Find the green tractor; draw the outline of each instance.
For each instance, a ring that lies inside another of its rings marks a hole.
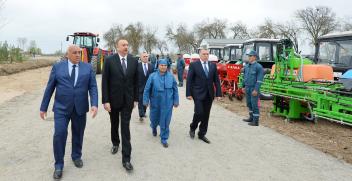
[[[69,36],[73,37],[73,44],[79,46],[82,50],[81,54],[81,58],[82,62],[91,63],[96,74],[100,74],[102,71],[103,67],[104,57],[111,54],[113,52],[108,50],[103,50],[98,47],[98,44],[100,40],[98,36],[100,36],[98,34],[94,34],[89,32],[76,32],[72,35],[68,35],[65,41],[69,41]]]

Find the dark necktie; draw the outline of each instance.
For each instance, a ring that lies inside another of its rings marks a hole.
[[[122,65],[123,72],[126,76],[126,72],[127,66],[126,65],[125,58],[120,59],[122,60],[121,66]]]
[[[147,70],[146,63],[144,63],[144,75],[147,76]]]
[[[208,73],[209,73],[207,66],[206,67],[207,62],[204,62],[203,64],[205,75],[206,73],[206,77],[208,77]]]
[[[73,65],[72,67],[71,76],[70,77],[72,85],[74,86],[75,81],[75,77],[76,71],[75,72],[76,65]]]

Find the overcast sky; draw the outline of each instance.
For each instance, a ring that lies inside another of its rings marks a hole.
[[[6,19],[7,25],[0,30],[0,41],[7,41],[11,44],[17,45],[17,37],[25,37],[29,40],[36,40],[38,46],[42,49],[44,53],[52,53],[60,49],[61,41],[65,50],[67,44],[65,40],[66,35],[79,31],[85,31],[102,34],[108,30],[114,24],[121,24],[125,25],[139,21],[146,25],[157,27],[159,32],[160,38],[164,38],[165,26],[171,23],[176,24],[182,22],[187,24],[189,28],[207,18],[217,18],[226,19],[230,22],[242,21],[250,27],[253,27],[264,22],[265,18],[271,18],[274,22],[292,20],[295,10],[320,5],[331,7],[338,17],[351,17],[352,13],[350,9],[352,1],[346,0],[312,0],[308,1],[302,0],[252,0],[248,1],[244,0],[240,1],[230,0],[209,0],[205,1],[193,0],[149,0],[143,1],[129,0],[125,1],[119,0],[101,0],[97,1],[89,0],[7,0],[5,6],[0,15]]]

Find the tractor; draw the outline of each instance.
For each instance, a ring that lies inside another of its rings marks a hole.
[[[315,52],[315,62],[318,64],[327,64],[333,67],[335,80],[337,80],[348,70],[352,69],[352,31],[343,32],[335,33],[324,35],[318,38],[318,44],[317,48]]]
[[[76,32],[72,35],[68,35],[65,41],[69,41],[69,36],[73,37],[73,43],[81,48],[81,58],[82,62],[91,63],[94,70],[96,74],[100,74],[102,71],[103,67],[104,57],[111,54],[112,52],[108,50],[103,50],[98,47],[98,43],[100,40],[98,36],[100,36],[98,34],[94,34],[89,32]]]

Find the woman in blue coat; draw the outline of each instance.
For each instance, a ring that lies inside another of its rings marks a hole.
[[[150,75],[148,79],[144,90],[143,99],[143,105],[148,106],[150,103],[150,119],[151,123],[150,125],[152,129],[153,136],[157,136],[157,126],[160,125],[160,133],[161,141],[162,145],[167,149],[168,145],[167,141],[169,136],[169,127],[171,119],[173,107],[178,107],[179,103],[179,98],[177,86],[177,83],[174,77],[167,69],[167,63],[168,63],[165,59],[159,60],[158,70]]]

